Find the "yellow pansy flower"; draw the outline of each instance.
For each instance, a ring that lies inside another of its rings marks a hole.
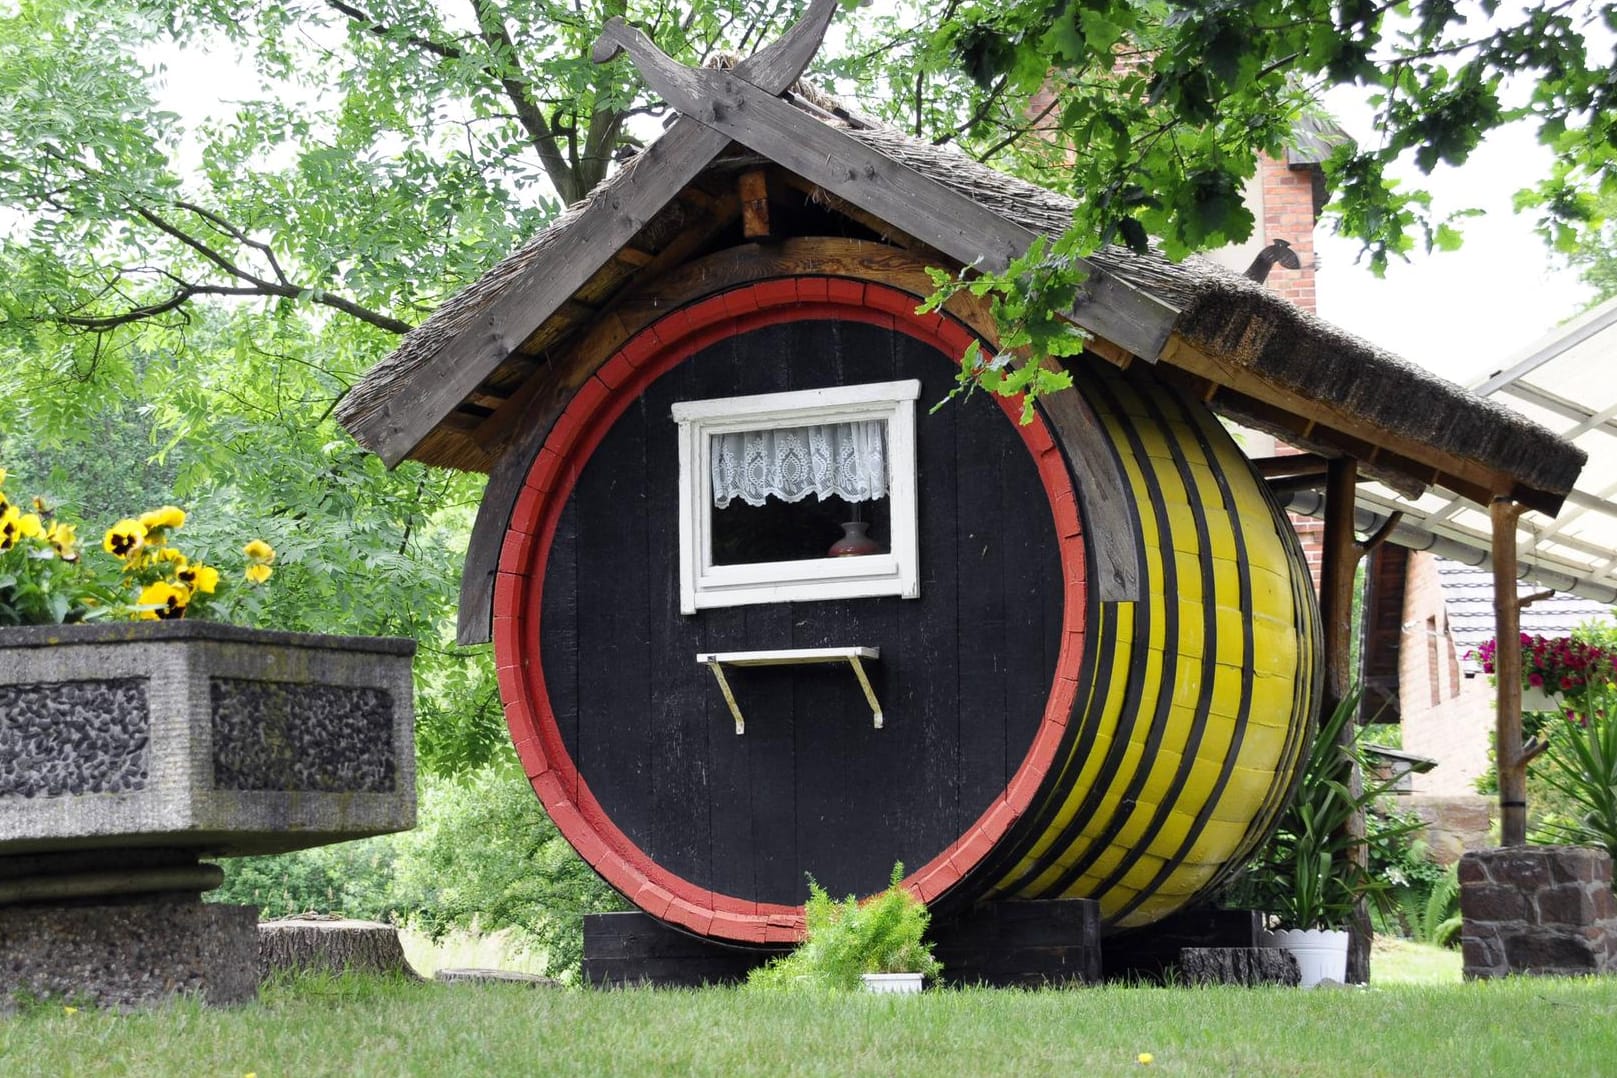
[[[20,515],[14,506],[7,506],[0,510],[0,554],[9,551],[21,537]]]
[[[55,550],[60,558],[65,561],[76,561],[79,555],[75,525],[58,522],[54,522],[49,526],[45,537]]]
[[[138,617],[146,620],[182,618],[191,593],[183,586],[164,581],[158,581],[148,585],[141,591],[138,601],[139,606],[151,608],[140,610]]]
[[[252,561],[268,565],[276,559],[276,553],[270,545],[261,539],[253,539],[243,547],[243,554]]]
[[[269,565],[261,563],[254,563],[247,566],[244,571],[247,580],[256,585],[265,583],[271,576],[273,571]]]
[[[186,518],[185,513],[176,506],[165,506],[158,509],[149,511],[140,515],[139,522],[149,531],[156,530],[175,529],[183,526]]]
[[[139,552],[145,542],[147,530],[139,521],[132,518],[126,518],[114,524],[105,534],[103,546],[107,552],[121,558],[127,558]]]
[[[39,538],[44,531],[41,519],[37,514],[30,513],[20,515],[19,520],[20,535],[26,538]]]
[[[214,594],[219,580],[218,569],[198,563],[191,563],[180,569],[176,575],[179,581],[191,589],[193,593]]]

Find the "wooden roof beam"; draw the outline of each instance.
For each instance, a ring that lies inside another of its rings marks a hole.
[[[1340,445],[1343,451],[1382,471],[1396,471],[1411,480],[1444,486],[1479,505],[1488,506],[1496,495],[1505,494],[1528,507],[1554,515],[1563,499],[1539,490],[1524,488],[1511,476],[1486,466],[1373,427],[1340,406],[1302,396],[1270,382],[1240,366],[1217,361],[1176,335],[1164,350],[1164,362],[1219,384],[1223,389],[1270,407],[1277,415],[1289,416],[1302,435],[1324,442],[1326,435],[1306,429],[1315,425],[1329,429],[1332,448]],[[1412,461],[1419,470],[1412,472],[1405,470]]]

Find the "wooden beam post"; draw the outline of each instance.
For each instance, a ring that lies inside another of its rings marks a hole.
[[[1523,508],[1507,496],[1497,496],[1491,502],[1492,537],[1496,630],[1495,672],[1497,693],[1496,724],[1496,750],[1502,846],[1517,846],[1526,844],[1526,758],[1523,752],[1521,697],[1520,605],[1516,595],[1517,542],[1516,525]]]
[[[1357,673],[1350,668],[1353,594],[1357,566],[1363,551],[1355,536],[1357,461],[1349,456],[1330,459],[1327,470],[1324,545],[1321,579],[1321,610],[1324,638],[1325,697],[1323,705],[1327,712],[1334,710],[1349,691]],[[1346,976],[1349,983],[1368,983],[1370,968],[1370,944],[1373,933],[1366,904],[1362,899],[1357,905],[1349,927],[1350,939]],[[1363,812],[1355,813],[1344,828],[1352,863],[1364,868],[1368,862]],[[1355,765],[1350,778],[1350,789],[1355,798],[1363,792],[1362,775]],[[1359,730],[1356,721],[1343,728],[1342,741],[1349,746]]]
[[[770,217],[767,173],[763,168],[744,171],[738,179],[738,189],[742,212],[743,234],[746,239],[752,240],[767,239],[772,235]]]

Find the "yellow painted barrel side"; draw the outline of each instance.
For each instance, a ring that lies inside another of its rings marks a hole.
[[[1318,615],[1305,561],[1289,525],[1230,436],[1206,408],[1161,384],[1147,369],[1123,375],[1099,364],[1079,377],[1081,389],[1112,443],[1137,509],[1143,575],[1140,602],[1096,604],[1087,683],[1081,684],[1068,756],[1057,768],[1038,837],[993,890],[1008,897],[1097,899],[1106,922],[1118,928],[1145,925],[1186,905],[1247,857],[1270,830],[1301,764],[1317,704]]]

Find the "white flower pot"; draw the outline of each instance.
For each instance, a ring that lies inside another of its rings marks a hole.
[[[918,993],[922,991],[924,975],[918,972],[904,973],[867,973],[861,975],[865,991],[875,993],[890,993],[905,994]]]
[[[1561,708],[1558,694],[1547,692],[1544,688],[1527,685],[1523,687],[1521,697],[1521,711],[1526,712],[1559,712]]]
[[[1314,987],[1325,979],[1345,983],[1348,941],[1348,932],[1341,930],[1279,930],[1269,933],[1271,945],[1291,953],[1297,962],[1300,975],[1299,987],[1304,988]]]

